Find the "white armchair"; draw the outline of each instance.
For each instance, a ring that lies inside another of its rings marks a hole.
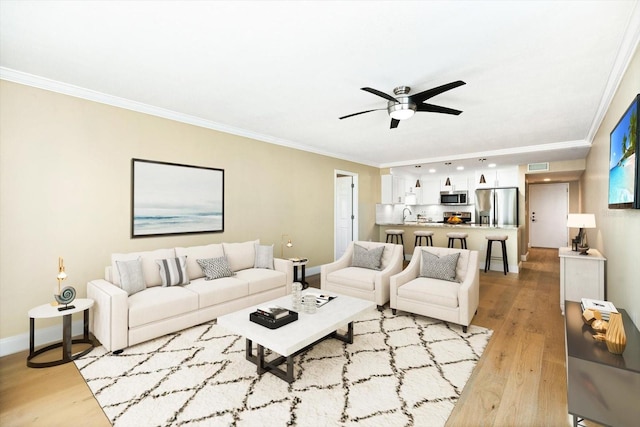
[[[394,315],[397,309],[458,324],[462,326],[464,333],[477,311],[479,300],[478,252],[461,249],[433,247],[416,247],[411,260],[406,269],[390,278],[390,306]],[[455,268],[455,281],[444,280],[430,277],[421,277],[421,271],[423,263],[422,250],[441,257],[455,253],[460,253]]]
[[[395,244],[363,241],[350,242],[347,249],[341,258],[332,263],[321,265],[321,289],[372,301],[380,308],[388,302],[390,297],[390,277],[402,271],[403,265],[403,246]],[[354,267],[354,247],[355,243],[369,251],[384,247],[380,261],[379,270],[357,266],[362,264],[357,259]]]

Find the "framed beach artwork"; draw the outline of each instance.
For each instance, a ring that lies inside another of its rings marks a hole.
[[[170,163],[138,159],[132,159],[132,203],[131,234],[132,238],[164,235],[220,232],[224,231],[224,169],[219,169]]]
[[[609,184],[608,199],[608,208],[615,209],[640,208],[640,164],[638,142],[640,135],[638,115],[638,110],[640,102],[640,95],[636,95],[632,103],[625,112],[610,134]]]

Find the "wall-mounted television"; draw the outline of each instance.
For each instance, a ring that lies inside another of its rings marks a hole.
[[[640,94],[638,94],[612,131],[610,137],[609,181],[608,204],[609,209],[626,209],[633,208],[640,209],[640,150],[637,143],[640,137],[638,114],[640,102]]]

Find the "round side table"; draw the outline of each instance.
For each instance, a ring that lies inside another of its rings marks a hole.
[[[54,366],[67,363],[89,353],[94,347],[94,343],[89,336],[89,310],[95,302],[91,299],[76,299],[71,303],[76,308],[60,311],[58,310],[58,306],[53,306],[49,304],[45,304],[31,309],[28,313],[30,319],[29,336],[30,340],[29,349],[29,354],[27,358],[27,367],[40,368]],[[57,342],[34,351],[35,345],[34,328],[35,330],[35,319],[53,318],[62,317],[63,323],[62,342]],[[84,312],[83,338],[79,339],[72,339],[71,329],[72,314],[80,312]],[[62,348],[62,355],[60,359],[46,362],[33,362],[32,359],[41,354],[60,347]],[[72,344],[91,344],[88,348],[76,354],[72,354]]]
[[[293,262],[294,274],[293,282],[299,282],[303,285],[303,289],[307,289],[309,286],[308,282],[306,282],[305,269],[306,263],[307,265],[308,259],[306,258],[290,258],[289,260]],[[301,267],[301,276],[300,280],[298,280],[298,267]]]

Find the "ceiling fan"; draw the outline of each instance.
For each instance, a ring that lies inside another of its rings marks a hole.
[[[464,81],[460,80],[430,89],[424,91],[413,95],[409,95],[410,90],[410,86],[402,86],[396,87],[393,91],[396,97],[392,96],[373,88],[365,87],[360,89],[386,99],[389,102],[386,108],[375,109],[363,111],[340,117],[341,120],[347,118],[374,111],[387,110],[391,120],[390,129],[397,128],[400,121],[412,117],[415,112],[429,112],[459,115],[462,111],[431,104],[423,103],[428,99],[447,91],[466,84]]]

